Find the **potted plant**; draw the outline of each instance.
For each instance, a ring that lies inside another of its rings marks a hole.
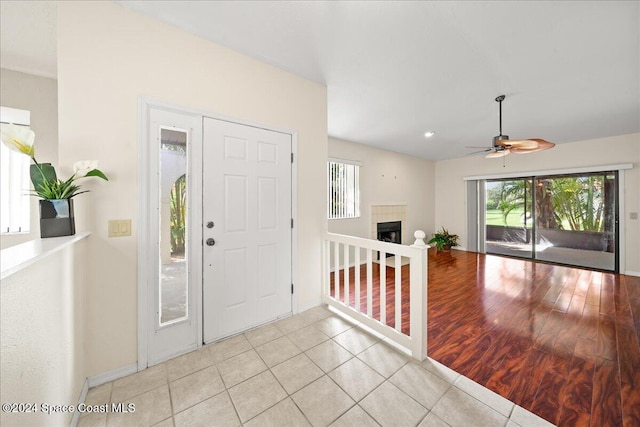
[[[54,167],[49,163],[40,163],[35,159],[34,148],[35,132],[25,127],[10,124],[2,129],[1,140],[8,148],[26,155],[32,159],[33,163],[30,167],[30,177],[34,187],[33,194],[41,198],[40,203],[40,225],[41,237],[55,237],[75,234],[75,224],[72,198],[89,190],[80,191],[81,187],[75,182],[80,179],[93,176],[108,180],[104,173],[97,169],[97,161],[79,161],[74,164],[74,172],[66,181],[58,178]]]
[[[433,238],[427,243],[431,244],[435,244],[438,251],[448,251],[454,246],[458,246],[458,240],[459,236],[454,234],[450,234],[443,226],[441,231],[434,233]]]

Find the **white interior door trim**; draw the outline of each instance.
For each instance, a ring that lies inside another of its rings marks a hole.
[[[201,196],[201,163],[192,161],[202,149],[202,116],[192,112],[186,113],[176,107],[152,103],[139,99],[139,120],[138,169],[139,173],[138,260],[137,272],[138,280],[138,371],[151,365],[200,347],[202,320],[199,295],[200,289],[202,265],[199,232],[201,233],[201,213],[199,209]],[[154,115],[166,125],[177,121],[189,132],[188,155],[186,174],[189,178],[188,197],[188,217],[190,234],[187,238],[188,244],[188,297],[187,304],[190,313],[187,319],[163,326],[152,325],[157,309],[156,292],[159,280],[158,271],[158,222],[154,219],[157,215],[158,197],[160,189],[157,179],[159,175],[158,164],[160,152],[160,145],[155,143],[161,137],[153,122]],[[157,346],[162,343],[172,343],[173,337],[180,337],[181,341],[173,349],[172,345]]]
[[[148,272],[146,268],[142,268],[148,261],[150,254],[148,246],[148,230],[138,226],[137,277],[137,315],[138,323],[137,328],[138,372],[146,368],[148,359],[147,338],[147,320],[145,314],[147,310],[148,302],[147,296],[148,292]],[[149,167],[146,155],[147,151],[146,142],[149,138],[150,109],[152,105],[139,98],[138,106],[138,195],[144,194],[149,184],[148,172]],[[138,197],[138,224],[143,224],[142,220],[150,211],[148,198]]]
[[[149,115],[151,109],[156,108],[221,120],[283,133],[291,135],[292,144],[291,149],[294,156],[294,161],[292,165],[291,199],[294,224],[292,231],[292,249],[291,258],[292,278],[294,285],[294,293],[292,297],[292,314],[298,313],[298,271],[297,267],[298,255],[297,249],[298,245],[297,184],[297,167],[298,161],[297,138],[297,131],[287,128],[273,126],[248,120],[242,120],[213,112],[170,103],[150,97],[140,96],[138,100],[138,194],[142,196],[149,186],[148,165],[149,159],[147,155],[150,122]],[[149,302],[148,281],[148,271],[144,267],[148,265],[148,259],[155,252],[150,247],[149,230],[143,227],[150,212],[150,206],[145,197],[138,197],[138,246],[137,279],[138,313],[137,338],[138,358],[137,363],[139,372],[148,366],[148,319],[146,315]],[[193,252],[194,263],[198,262],[198,281],[196,287],[196,313],[198,325],[198,347],[202,346],[203,339],[202,312],[202,250]],[[192,230],[192,240],[196,242],[202,242],[202,227],[194,226]],[[202,202],[200,198],[192,208],[200,212],[199,223],[202,224]],[[202,165],[194,166],[199,168],[198,174],[202,175]],[[198,190],[202,191],[200,179]]]

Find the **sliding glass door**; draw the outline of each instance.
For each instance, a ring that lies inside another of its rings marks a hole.
[[[494,180],[486,182],[486,231],[486,249],[488,253],[492,253],[527,258],[533,258],[531,179]]]
[[[535,181],[536,232],[535,259],[604,270],[616,271],[617,223],[617,181],[615,172],[559,176],[537,177]]]
[[[521,257],[603,270],[618,271],[618,228],[617,171],[597,173],[526,177],[504,180],[487,180],[485,187],[485,245],[487,253]]]

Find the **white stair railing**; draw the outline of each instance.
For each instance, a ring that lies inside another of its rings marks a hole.
[[[407,348],[415,359],[423,360],[427,353],[427,247],[423,240],[425,233],[419,230],[415,232],[416,241],[412,246],[408,246],[338,234],[327,233],[323,242],[323,276],[322,297],[324,303],[381,334],[401,346]],[[389,308],[393,312],[392,323],[387,315],[387,283],[395,289],[392,294],[394,302]],[[408,314],[408,331],[403,332],[402,314]],[[379,303],[376,317],[374,307],[376,294]],[[393,263],[388,262],[387,254],[394,256]],[[409,261],[408,265],[403,266],[403,258]],[[403,288],[406,303],[403,308]]]

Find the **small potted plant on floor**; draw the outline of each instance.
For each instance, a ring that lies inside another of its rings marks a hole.
[[[434,233],[433,238],[427,243],[431,244],[435,244],[438,251],[450,251],[451,247],[458,246],[458,240],[459,236],[454,234],[450,234],[443,226],[441,231]]]

